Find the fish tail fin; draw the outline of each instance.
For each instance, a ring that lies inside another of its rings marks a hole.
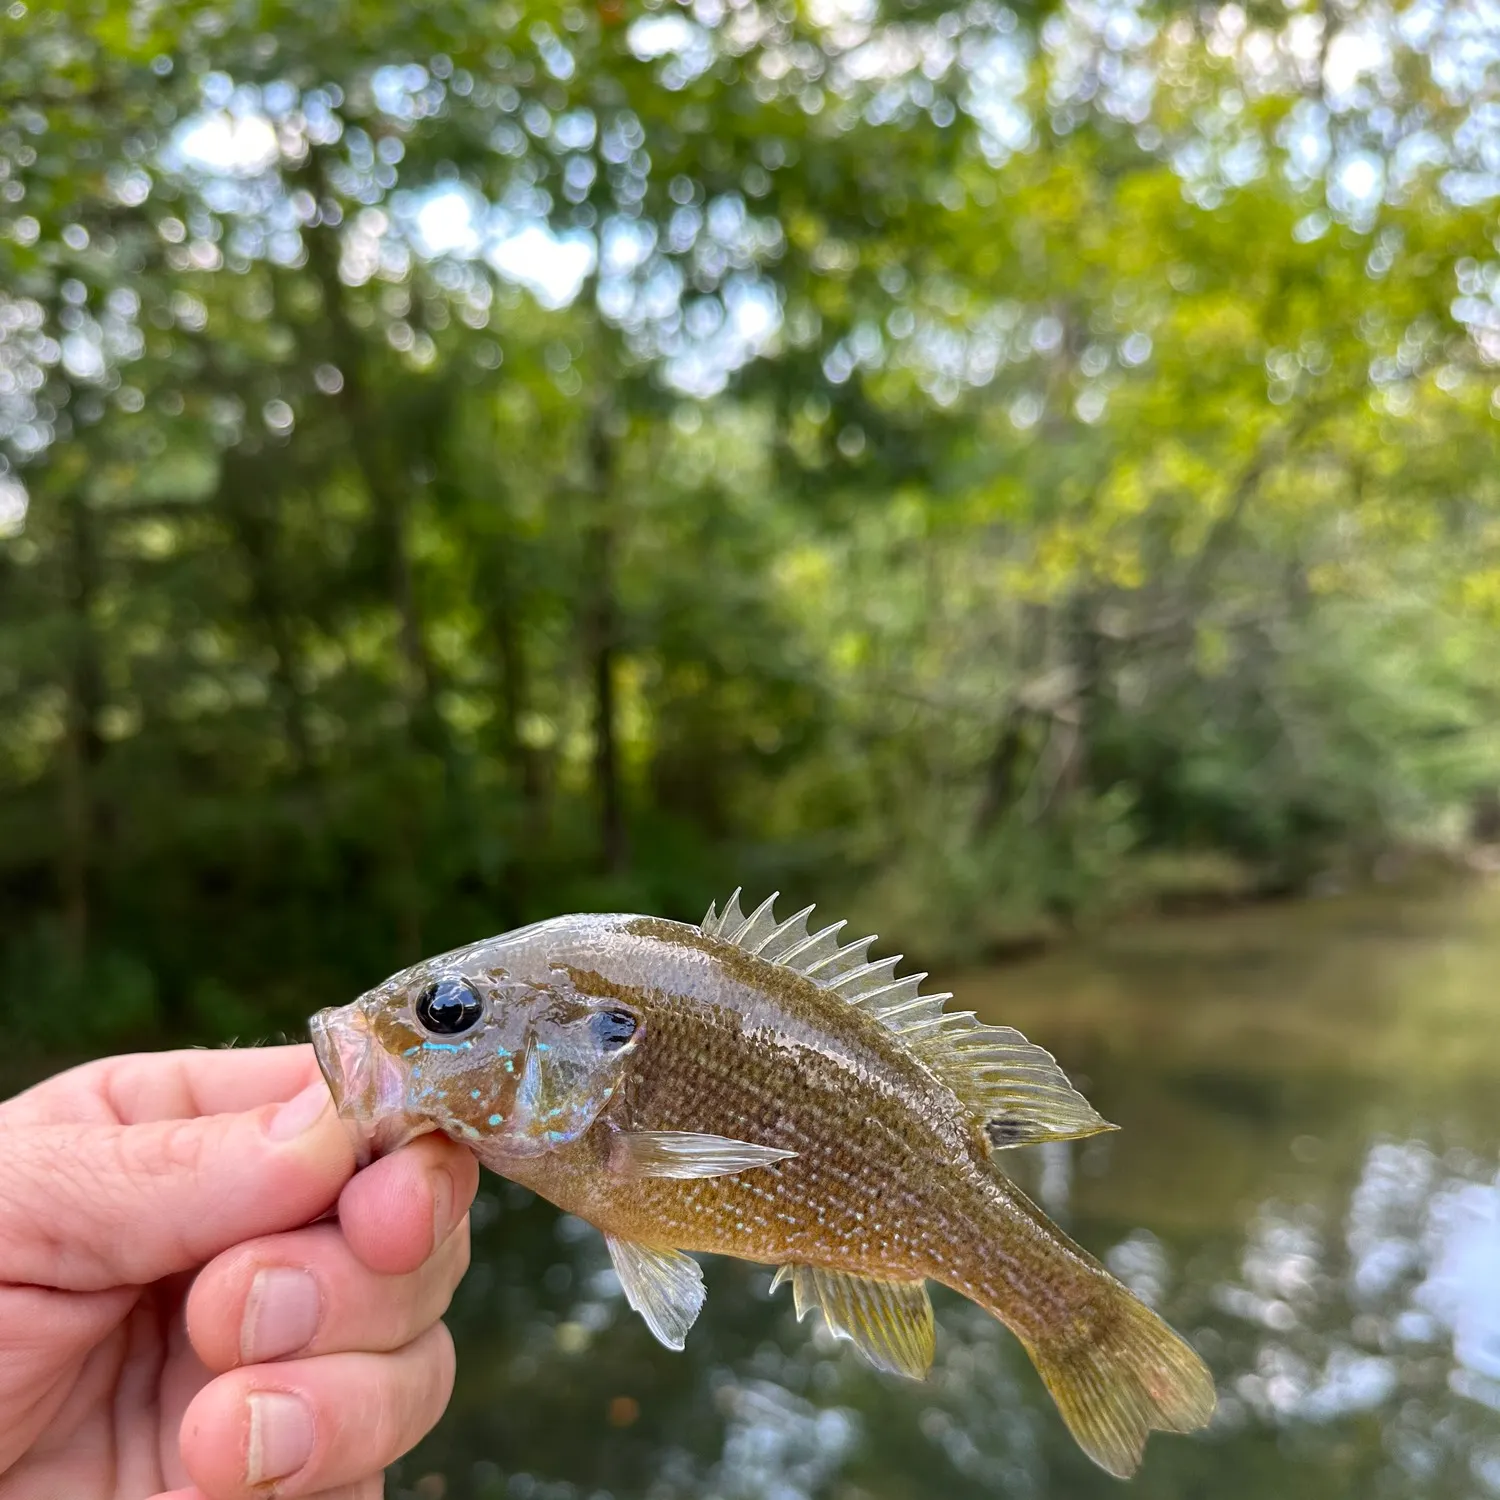
[[[1055,1336],[1047,1334],[1023,1338],[1039,1373],[1076,1440],[1095,1462],[1118,1478],[1129,1478],[1139,1466],[1149,1430],[1188,1432],[1206,1425],[1213,1414],[1216,1396],[1212,1375],[1196,1352],[1158,1316],[1103,1272],[1089,1291],[1086,1305]]]

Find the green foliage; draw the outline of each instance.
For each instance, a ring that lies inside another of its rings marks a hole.
[[[0,19],[0,911],[6,1006],[27,1026],[87,994],[99,1036],[268,1034],[419,954],[566,907],[631,907],[691,918],[730,885],[782,883],[880,915],[915,954],[970,956],[1179,895],[1285,889],[1407,842],[1453,846],[1500,781],[1500,314],[1484,95],[1457,22],[1346,65],[1364,10],[1012,11],[997,6],[425,5],[207,3],[135,10],[64,0]]]

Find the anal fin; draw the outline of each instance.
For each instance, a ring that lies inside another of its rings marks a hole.
[[[628,1305],[641,1315],[656,1338],[668,1348],[680,1351],[706,1297],[700,1265],[681,1251],[656,1249],[606,1234],[606,1243]]]
[[[841,1271],[803,1265],[783,1265],[773,1281],[773,1289],[789,1279],[792,1283],[796,1313],[799,1321],[813,1308],[820,1309],[831,1332],[854,1343],[869,1361],[881,1370],[917,1379],[925,1378],[933,1359],[935,1338],[932,1308],[924,1282],[885,1282]]]

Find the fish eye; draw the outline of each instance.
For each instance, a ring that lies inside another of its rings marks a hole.
[[[596,1039],[606,1052],[618,1051],[626,1045],[635,1034],[638,1024],[636,1017],[627,1010],[606,1010],[595,1013],[590,1022]]]
[[[431,1033],[443,1036],[454,1036],[469,1030],[482,1016],[485,1006],[468,980],[456,977],[449,977],[429,983],[422,991],[415,1002],[415,1014],[421,1025]]]

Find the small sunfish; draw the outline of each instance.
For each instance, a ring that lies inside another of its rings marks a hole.
[[[350,1005],[322,1010],[310,1024],[317,1054],[341,1113],[361,1130],[366,1151],[377,1155],[424,1131],[438,1130],[471,1147],[482,1163],[601,1229],[627,1300],[666,1346],[680,1348],[705,1299],[701,1270],[686,1251],[719,1253],[777,1266],[776,1284],[790,1280],[799,1319],[812,1307],[881,1369],[921,1379],[933,1360],[934,1326],[926,1281],[944,1284],[991,1312],[1021,1340],[1081,1447],[1107,1471],[1125,1478],[1137,1468],[1149,1429],[1185,1432],[1208,1423],[1216,1400],[1210,1372],[1189,1345],[1058,1229],[992,1163],[996,1148],[1086,1136],[1111,1128],[1070,1084],[1053,1057],[1015,1031],[942,1010],[948,995],[921,995],[922,973],[896,978],[897,958],[870,960],[871,938],[841,941],[842,922],[809,932],[810,908],[778,923],[769,899],[744,918],[736,893],[721,914],[713,906],[699,927],[640,915],[567,915],[473,944],[403,970]]]

